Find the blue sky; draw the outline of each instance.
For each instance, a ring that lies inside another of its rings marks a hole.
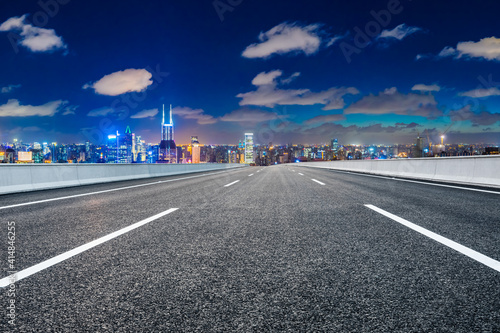
[[[37,1],[1,1],[0,25],[0,142],[8,142],[16,138],[26,141],[101,142],[114,131],[124,132],[127,125],[148,142],[160,141],[161,104],[173,104],[176,142],[187,143],[191,135],[197,135],[204,144],[238,143],[244,132],[253,131],[257,142],[321,144],[335,137],[342,143],[365,144],[411,143],[419,132],[436,143],[443,132],[450,143],[500,143],[500,23],[496,17],[500,6],[494,1],[416,1],[405,0],[340,2],[336,1],[268,1],[250,0],[148,1],[41,0]]]

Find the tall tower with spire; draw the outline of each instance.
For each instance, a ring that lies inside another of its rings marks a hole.
[[[174,139],[174,127],[172,115],[172,105],[170,105],[169,123],[165,123],[165,110],[163,105],[162,125],[161,130],[161,138],[159,156],[159,163],[176,163],[176,147]]]

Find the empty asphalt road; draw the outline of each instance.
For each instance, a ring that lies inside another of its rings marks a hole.
[[[251,167],[229,171],[177,176],[0,196],[0,275],[1,332],[311,332],[500,332],[500,239],[499,192],[441,186],[287,165],[267,167]],[[10,271],[18,272],[16,283],[9,277]]]

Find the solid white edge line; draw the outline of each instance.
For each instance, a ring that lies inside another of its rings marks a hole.
[[[367,204],[365,204],[366,207],[375,211],[405,226],[430,238],[454,250],[463,254],[468,257],[473,259],[499,272],[500,272],[500,262],[496,260],[486,256],[478,252],[453,241],[417,225],[397,216],[375,206]]]
[[[0,288],[6,287],[11,284],[30,276],[70,258],[108,241],[142,226],[177,210],[179,208],[172,208],[168,210],[143,220],[124,228],[107,235],[71,250],[63,253],[52,258],[35,265],[11,275],[1,279],[0,282]]]
[[[493,191],[471,188],[463,187],[451,185],[432,183],[406,179],[396,178],[389,176],[383,176],[367,174],[332,169],[327,169],[329,170],[340,173],[363,176],[377,178],[392,180],[405,182],[421,184],[435,186],[451,188],[456,189],[466,190],[480,192],[494,194],[500,194],[500,191]]]
[[[95,192],[85,193],[68,196],[48,199],[30,202],[23,203],[0,207],[0,210],[36,204],[55,201],[74,198],[92,195],[112,192],[140,187],[147,186],[176,181],[189,179],[202,177],[207,176],[214,175],[226,172],[227,171],[216,172],[208,174],[197,175],[195,176],[185,177],[167,180],[135,185],[106,190],[99,191]],[[98,184],[88,184],[91,185],[100,185]],[[99,184],[105,184],[104,182]]]
[[[326,185],[326,184],[319,181],[315,179],[310,179],[313,181],[321,185]]]
[[[241,180],[236,180],[238,181],[235,181],[229,184],[225,185],[224,186],[224,187],[228,187],[235,184],[239,182]]]

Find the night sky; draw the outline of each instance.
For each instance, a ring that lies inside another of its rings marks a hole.
[[[337,137],[341,144],[379,144],[412,143],[419,133],[434,142],[446,131],[446,143],[500,143],[500,3],[496,1],[423,1],[412,0],[356,1],[311,0],[305,1],[217,0],[109,1],[73,0],[5,1],[0,3],[0,142],[11,142],[15,138],[28,142],[101,143],[114,131],[125,132],[126,125],[148,142],[160,142],[161,104],[173,105],[176,143],[187,143],[191,135],[197,135],[202,144],[236,144],[248,130],[255,133],[255,143],[266,144],[321,144]]]

